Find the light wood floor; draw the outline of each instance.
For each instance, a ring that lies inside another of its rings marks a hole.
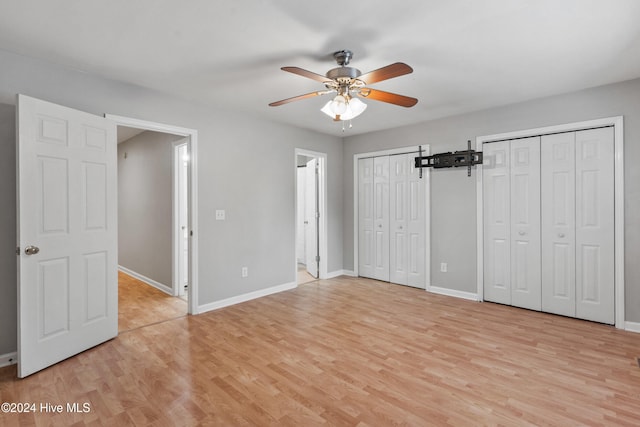
[[[119,286],[118,293],[118,313],[119,333],[163,321],[187,315],[187,302],[179,298],[173,297],[120,271],[118,274],[118,282]]]
[[[15,380],[15,366],[0,370],[0,402],[90,402],[90,414],[0,414],[0,425],[111,426],[237,425],[286,426],[344,425],[349,426],[424,425],[537,425],[571,426],[575,425],[640,426],[640,370],[635,359],[640,353],[640,335],[593,323],[488,303],[477,303],[370,280],[340,277],[312,282],[288,291],[196,316],[183,317],[126,332],[115,339],[25,379]]]

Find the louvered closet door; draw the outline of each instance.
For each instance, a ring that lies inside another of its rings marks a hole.
[[[611,324],[615,323],[614,291],[614,258],[614,136],[612,127],[575,132],[576,176],[576,317],[599,322]]]
[[[390,180],[389,189],[390,209],[389,213],[390,245],[390,282],[425,289],[425,215],[424,180],[419,178],[419,170],[414,167],[413,159],[416,155],[403,154],[390,156]]]
[[[510,141],[502,141],[483,145],[483,198],[484,236],[484,300],[506,304],[511,304],[510,236],[511,232],[510,221],[510,173],[509,169],[510,153]]]
[[[511,292],[511,305],[519,307],[536,310],[541,310],[541,281],[540,232],[540,137],[533,137],[514,140],[510,142],[510,216],[511,230],[510,234]]]

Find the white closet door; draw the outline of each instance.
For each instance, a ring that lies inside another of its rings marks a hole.
[[[408,169],[407,180],[407,218],[408,236],[407,265],[408,278],[407,285],[423,289],[427,288],[426,286],[426,223],[425,178],[420,178],[420,169],[415,167],[414,162],[415,154],[406,154],[406,164]]]
[[[373,278],[385,281],[389,281],[390,274],[389,265],[389,157],[387,156],[373,158],[373,183],[374,193],[373,197],[374,207],[373,211],[374,233],[374,251]]]
[[[541,146],[541,161],[543,166],[541,174],[542,248],[542,311],[574,317],[575,311],[575,132],[542,136]]]
[[[358,236],[358,273],[360,276],[374,278],[374,254],[375,250],[374,241],[374,217],[373,210],[374,206],[373,189],[373,158],[366,158],[358,160],[358,221],[359,225]]]
[[[390,208],[389,212],[390,234],[390,282],[405,285],[408,283],[408,251],[409,247],[408,238],[408,205],[407,201],[408,189],[408,168],[406,155],[394,155],[389,157],[390,175],[389,189]]]
[[[614,187],[613,127],[603,128],[575,132],[576,179],[576,317],[599,322],[612,324],[615,322],[614,299]]]
[[[540,137],[531,137],[511,141],[510,148],[511,157],[510,168],[510,198],[511,242],[510,246],[511,260],[511,305],[536,310],[541,310],[541,273],[540,244]]]
[[[419,170],[414,167],[414,155],[406,154],[390,156],[390,189],[389,193],[390,205],[389,217],[390,227],[390,282],[424,289],[426,285],[425,276],[425,213],[424,180],[419,178]]]
[[[511,304],[510,265],[510,176],[509,168],[510,154],[510,141],[503,141],[483,145],[483,187],[484,201],[483,205],[484,227],[484,300],[507,304]]]

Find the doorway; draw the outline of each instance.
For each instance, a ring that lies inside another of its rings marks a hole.
[[[325,171],[326,163],[326,154],[296,148],[295,157],[295,201],[295,243],[295,275],[297,284],[307,283],[314,280],[327,277],[326,215],[325,191],[326,187],[326,175]]]
[[[197,131],[190,129],[106,114],[106,117],[114,121],[118,127],[118,134],[124,128],[135,129],[139,132],[151,131],[161,134],[168,134],[174,137],[169,146],[171,160],[169,188],[165,190],[171,200],[170,227],[170,278],[166,280],[164,286],[155,286],[165,293],[162,297],[176,298],[187,301],[186,314],[198,314],[197,287],[198,283],[197,268],[198,255],[197,244]],[[121,158],[125,156],[124,152],[120,154]],[[121,268],[125,273],[132,273]],[[140,277],[133,277],[137,279],[145,279]]]
[[[187,315],[188,263],[188,225],[187,217],[188,169],[188,140],[179,135],[119,126],[117,130],[118,140],[117,159],[118,171],[118,221],[119,311],[119,332]]]

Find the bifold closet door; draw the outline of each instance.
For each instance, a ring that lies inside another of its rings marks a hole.
[[[389,282],[389,156],[383,156],[374,158],[360,159],[358,165],[359,183],[358,187],[359,197],[359,275]]]
[[[612,127],[608,127],[547,136],[543,137],[543,165],[542,179],[543,243],[543,310],[559,314],[610,324],[615,323],[614,226],[614,136]]]
[[[515,140],[484,144],[483,187],[484,201],[483,205],[484,225],[484,300],[536,310],[541,309],[540,239],[540,137],[533,137]]]
[[[576,281],[575,274],[576,263],[575,254],[575,132],[542,136],[541,159],[544,166],[541,175],[542,248],[542,311],[575,317],[575,285]]]
[[[541,243],[540,230],[540,137],[530,137],[511,141],[510,148],[510,220],[511,298],[511,305],[534,310],[541,310],[541,260],[540,247]]]
[[[419,169],[414,167],[414,155],[402,154],[389,156],[389,167],[390,171],[389,182],[389,200],[390,204],[389,217],[390,247],[390,282],[425,289],[425,276],[425,213],[424,180],[419,178]]]
[[[484,300],[505,304],[511,304],[511,290],[510,280],[511,276],[510,249],[511,232],[510,221],[510,173],[509,169],[510,157],[510,141],[501,141],[483,145],[483,198],[484,236]]]

